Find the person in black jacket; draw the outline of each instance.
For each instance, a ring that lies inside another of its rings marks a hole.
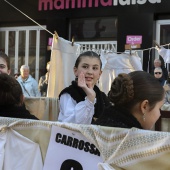
[[[51,61],[47,62],[46,69],[47,69],[47,73],[43,76],[40,77],[39,81],[39,85],[38,85],[40,93],[41,93],[41,97],[46,97],[47,96],[48,82],[49,76],[50,66],[50,62]]]
[[[142,71],[135,71],[128,74],[123,73],[118,75],[113,82],[111,86],[111,90],[109,91],[108,96],[111,102],[112,102],[112,106],[105,108],[105,109],[101,117],[99,117],[96,123],[98,125],[114,127],[126,128],[130,128],[135,127],[140,129],[144,129],[151,130],[154,125],[160,116],[160,109],[164,102],[164,98],[165,94],[164,90],[160,83],[150,74],[146,72]]]
[[[34,119],[38,120],[38,118],[31,114],[29,112],[25,107],[23,102],[24,98],[21,87],[17,80],[13,77],[4,73],[0,74],[0,116],[3,117],[21,118],[28,119]]]
[[[160,67],[156,67],[154,70],[154,77],[159,81],[162,86],[166,85],[165,84],[165,80],[163,76],[163,72],[161,68]]]

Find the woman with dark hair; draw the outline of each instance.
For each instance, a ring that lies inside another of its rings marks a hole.
[[[21,87],[17,80],[13,77],[5,73],[1,73],[3,74],[0,74],[0,116],[3,117],[23,118],[26,119],[39,119],[33,115],[32,116],[29,112],[24,106],[23,102],[24,98]]]
[[[100,115],[104,109],[104,107],[108,106],[110,104],[109,101],[104,93],[100,91],[96,84],[99,79],[102,72],[101,70],[102,64],[100,58],[98,54],[92,51],[89,51],[82,53],[77,59],[75,63],[74,69],[74,73],[76,78],[76,80],[71,82],[73,83],[68,87],[63,90],[62,91],[59,96],[60,110],[58,121],[65,122],[81,124],[93,124],[95,121]]]
[[[0,52],[0,74],[3,73],[5,73],[9,75],[10,73],[10,60],[8,56],[4,53],[1,51]]]
[[[101,117],[97,120],[96,124],[98,125],[114,127],[130,128],[134,127],[142,129],[151,129],[159,118],[160,116],[160,109],[164,102],[165,93],[163,88],[157,80],[150,74],[143,71],[135,71],[128,74],[120,74],[116,77],[111,86],[111,90],[109,92],[108,96],[113,105],[105,109]]]

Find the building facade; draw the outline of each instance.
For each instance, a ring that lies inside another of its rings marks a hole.
[[[140,46],[139,50],[147,49],[154,46],[153,40],[155,40],[162,45],[170,42],[170,10],[169,12],[170,1],[166,0],[26,0],[22,1],[18,0],[12,0],[8,1],[0,1],[0,49],[5,51],[9,55],[11,59],[12,73],[17,72],[22,64],[28,64],[31,68],[31,73],[37,80],[41,75],[45,73],[45,68],[46,62],[50,60],[50,51],[47,50],[48,43],[48,39],[53,36],[50,34],[57,30],[59,36],[70,41],[74,37],[75,41],[80,42],[115,42],[117,51],[122,53],[125,49],[126,39],[127,35],[138,35],[142,36],[142,43]],[[157,55],[156,49],[143,50],[143,69],[147,70],[151,68],[153,62],[153,58]],[[35,21],[43,27],[38,26],[34,21]],[[49,31],[48,33],[45,29]],[[168,46],[164,48],[169,48]]]

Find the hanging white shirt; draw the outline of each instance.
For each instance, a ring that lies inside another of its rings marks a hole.
[[[124,53],[118,54],[113,52],[105,53],[103,50],[101,53],[102,66],[103,70],[101,77],[100,75],[99,83],[99,87],[101,91],[105,92],[105,94],[108,94],[109,91],[112,83],[115,78],[116,77],[121,73],[129,73],[133,71],[142,70],[142,65],[140,57],[135,53],[131,54],[132,55]]]
[[[161,46],[161,48],[158,48],[158,52],[160,56],[161,55],[164,60],[165,63],[170,63],[170,49],[167,49]]]
[[[92,102],[87,99],[89,98],[85,98],[85,100],[78,103],[69,95],[71,94],[65,93],[63,94],[62,94],[59,101],[60,109],[58,120],[58,121],[63,122],[73,123],[80,124],[91,124],[92,119],[94,114],[94,104],[96,103],[96,99],[93,104]]]

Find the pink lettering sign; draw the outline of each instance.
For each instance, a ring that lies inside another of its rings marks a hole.
[[[142,36],[141,35],[137,36],[139,35],[127,35],[126,38],[126,44],[142,44]]]
[[[149,2],[150,3],[152,4],[161,3],[161,0],[38,0],[38,9],[39,11],[56,10],[72,9],[79,8],[87,8],[103,6],[104,7],[116,6],[121,5],[121,6],[130,5],[134,5],[139,4],[137,5],[142,5]]]
[[[49,38],[48,41],[48,45],[51,46],[52,46],[53,38]]]

